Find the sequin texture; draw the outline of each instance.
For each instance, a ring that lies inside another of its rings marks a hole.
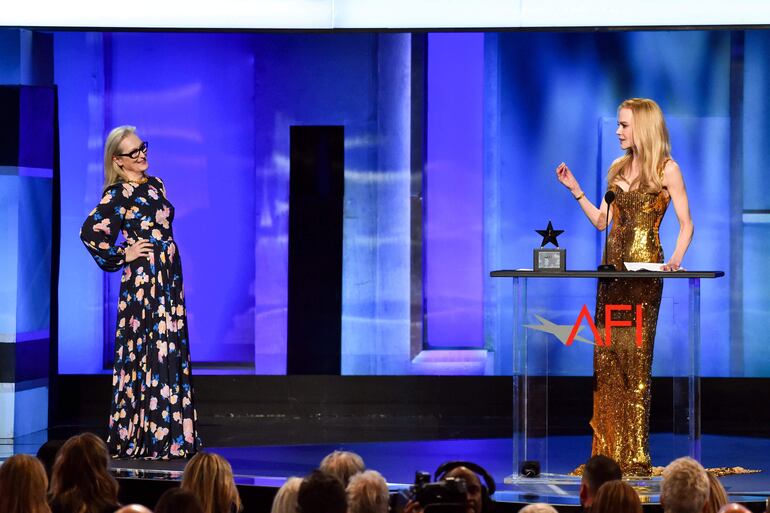
[[[651,370],[655,335],[663,284],[661,279],[600,279],[598,285],[595,318],[600,334],[605,332],[605,305],[631,305],[630,311],[612,311],[612,319],[632,321],[632,327],[612,327],[611,346],[596,346],[594,352],[594,383],[592,428],[593,432],[592,455],[602,454],[612,458],[619,463],[625,475],[649,476],[652,470],[649,452],[649,417]],[[669,202],[669,195],[663,190],[658,193],[622,190],[616,186],[611,186],[617,197],[612,205],[613,223],[608,237],[607,260],[618,269],[625,269],[622,262],[663,262],[663,253],[660,243],[658,231]],[[643,305],[642,346],[637,348],[635,311],[638,304]]]

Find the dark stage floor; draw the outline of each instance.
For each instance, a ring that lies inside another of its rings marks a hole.
[[[351,450],[361,455],[369,468],[379,470],[395,489],[412,483],[416,470],[432,471],[443,462],[450,460],[469,460],[481,464],[494,476],[499,486],[494,498],[499,502],[548,502],[554,504],[577,505],[578,478],[541,479],[511,484],[502,482],[513,473],[512,446],[510,439],[479,439],[288,445],[276,445],[206,448],[224,456],[230,461],[240,485],[274,488],[279,487],[287,477],[304,475],[311,471],[325,455],[336,449]],[[726,476],[721,481],[735,500],[760,502],[770,495],[770,439],[707,435],[702,438],[702,462],[707,467],[739,466],[763,471],[757,474]],[[567,473],[586,458],[591,443],[588,436],[554,436],[549,439],[549,473],[554,474]],[[114,460],[113,467],[121,477],[170,480],[180,479],[185,461],[168,461]],[[654,465],[664,465],[670,460],[672,435],[651,435],[651,449]],[[657,481],[635,482],[640,493],[650,503],[658,502]],[[31,439],[14,447],[4,446],[4,452],[35,452],[41,441]]]
[[[540,481],[516,485],[504,484],[503,480],[513,473],[512,446],[510,439],[483,439],[478,440],[456,440],[280,446],[225,448],[211,448],[227,458],[238,474],[248,478],[255,476],[282,479],[289,476],[301,476],[313,469],[324,456],[333,450],[342,448],[356,452],[363,457],[368,467],[380,471],[392,484],[408,484],[413,481],[415,470],[433,471],[442,463],[451,460],[469,460],[479,463],[494,476],[499,485],[496,501],[529,502],[545,501],[550,503],[577,504],[578,479],[559,480],[559,485]],[[740,466],[760,470],[758,474],[727,476],[721,480],[730,494],[740,495],[751,494],[770,495],[770,440],[766,439],[719,436],[705,436],[702,441],[703,453],[702,461],[706,467]],[[554,456],[550,462],[550,473],[566,474],[587,457],[591,438],[584,436],[563,436],[550,438],[550,453]],[[650,438],[654,464],[664,465],[669,461],[661,461],[657,454],[670,454],[671,435],[654,435]],[[648,494],[651,502],[657,502],[657,487],[654,483]]]

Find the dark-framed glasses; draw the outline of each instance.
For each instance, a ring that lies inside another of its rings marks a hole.
[[[128,157],[134,159],[138,158],[142,154],[146,154],[148,150],[148,141],[144,141],[141,146],[126,153],[116,154],[116,156],[121,157]]]

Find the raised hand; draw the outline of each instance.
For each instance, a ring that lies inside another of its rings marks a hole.
[[[556,169],[557,180],[558,179],[560,183],[570,190],[573,194],[581,189],[580,188],[579,184],[570,170],[566,164],[563,161]]]

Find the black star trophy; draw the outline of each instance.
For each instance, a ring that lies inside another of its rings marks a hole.
[[[550,219],[546,230],[534,230],[543,237],[542,243],[540,248],[534,249],[533,260],[534,260],[533,267],[534,271],[565,271],[566,267],[566,249],[560,248],[556,237],[564,232],[564,230],[554,230]],[[549,243],[554,245],[556,249],[544,248]]]

